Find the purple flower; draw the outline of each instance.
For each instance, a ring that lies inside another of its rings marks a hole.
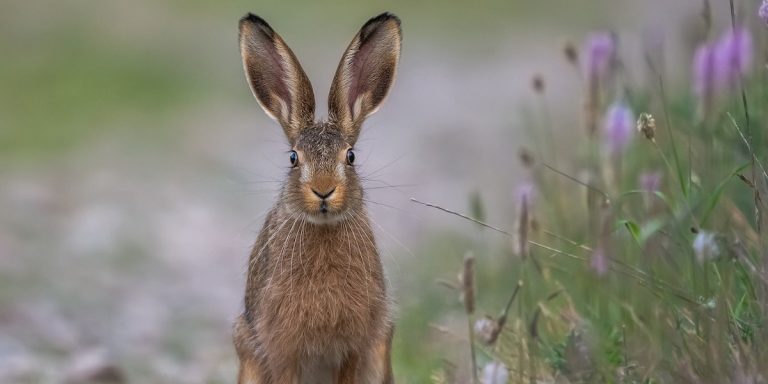
[[[535,184],[529,181],[524,181],[515,188],[515,200],[521,209],[524,205],[530,212],[530,208],[535,201],[536,195],[536,188]]]
[[[655,192],[660,190],[661,182],[663,176],[661,172],[655,171],[650,172],[645,172],[640,175],[639,180],[640,188],[644,191],[651,193]]]
[[[716,57],[715,76],[718,86],[727,87],[733,85],[735,81],[749,72],[752,66],[754,54],[754,49],[752,36],[749,30],[743,27],[737,27],[734,29],[729,29],[723,35],[717,43],[716,50]]]
[[[612,104],[608,109],[604,118],[603,124],[603,128],[606,150],[611,154],[618,154],[624,151],[630,142],[633,136],[635,125],[635,119],[632,110],[624,102],[618,101]]]
[[[647,209],[652,208],[653,206],[654,198],[653,200],[654,193],[660,190],[663,177],[663,173],[658,171],[647,171],[640,174],[639,181],[640,189],[645,192],[643,196],[643,200]]]
[[[763,0],[763,1],[758,11],[758,15],[767,25],[768,23],[768,0]]]
[[[702,43],[697,49],[694,56],[693,67],[693,91],[696,96],[703,99],[711,96],[714,90],[715,66],[715,56],[716,50],[711,43]]]
[[[604,276],[608,271],[608,259],[606,254],[602,247],[599,247],[594,250],[590,263],[591,268],[596,274],[600,276]]]
[[[586,69],[588,77],[593,78],[598,78],[606,75],[611,68],[616,51],[614,36],[609,33],[602,32],[591,35],[586,42]]]

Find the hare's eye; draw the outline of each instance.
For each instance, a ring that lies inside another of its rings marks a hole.
[[[355,155],[353,151],[352,150],[348,150],[347,153],[347,163],[352,166],[355,160]]]
[[[289,155],[290,162],[293,167],[297,166],[298,162],[298,155],[296,151],[291,151]]]

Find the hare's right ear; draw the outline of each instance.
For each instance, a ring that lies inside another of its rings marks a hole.
[[[280,36],[261,18],[249,13],[239,21],[239,42],[245,73],[252,91],[261,106],[269,116],[281,124],[290,143],[294,144],[300,130],[314,122],[315,101],[311,84],[293,53]]]
[[[343,55],[332,83],[329,98],[329,114],[340,126],[351,142],[356,141],[363,121],[377,110],[386,96],[395,78],[396,67],[400,56],[401,38],[400,20],[394,14],[384,13],[367,21],[352,41]]]

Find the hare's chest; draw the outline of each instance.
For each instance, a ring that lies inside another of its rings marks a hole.
[[[343,261],[344,256],[354,257],[360,259],[362,255],[338,255],[332,260],[317,261],[310,258],[300,262],[294,262],[290,272],[283,275],[278,288],[269,293],[284,308],[286,315],[290,315],[306,329],[347,329],[362,322],[369,321],[378,308],[384,304],[385,300],[380,268],[371,261],[369,266]]]
[[[293,255],[296,259],[282,274],[278,273],[274,285],[264,293],[268,304],[262,308],[271,308],[266,315],[270,319],[268,327],[284,335],[281,339],[288,340],[296,340],[308,354],[323,354],[334,351],[342,354],[362,341],[371,339],[371,334],[379,328],[385,317],[386,303],[385,292],[381,276],[381,268],[376,260],[369,260],[364,263],[349,263],[347,257],[362,261],[365,256],[358,254],[347,254],[340,250],[334,255],[303,255],[300,263],[298,254]]]

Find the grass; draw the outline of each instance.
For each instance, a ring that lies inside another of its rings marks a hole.
[[[160,62],[150,68],[146,66],[141,56],[147,53],[132,52],[125,49],[90,42],[75,36],[48,42],[49,46],[62,45],[69,47],[66,52],[45,48],[43,57],[23,56],[18,60],[8,60],[0,64],[0,86],[7,90],[24,91],[3,93],[0,102],[3,106],[6,128],[0,149],[5,156],[38,156],[47,152],[67,149],[81,143],[84,137],[94,136],[114,128],[109,126],[116,121],[133,121],[135,130],[152,130],[158,118],[183,104],[192,103],[195,93],[195,82],[190,76],[175,70],[170,58],[157,58]],[[153,123],[137,116],[152,116]],[[56,62],[56,66],[50,66],[48,62]],[[142,136],[148,133],[138,132]]]
[[[511,382],[552,382],[566,379],[572,382],[762,382],[768,375],[768,352],[764,345],[768,307],[768,270],[766,264],[765,229],[760,227],[768,178],[764,173],[766,116],[765,65],[764,61],[737,84],[721,91],[704,121],[696,116],[698,99],[683,90],[665,90],[666,79],[661,74],[648,84],[630,84],[620,74],[607,86],[592,90],[602,96],[596,112],[602,116],[612,100],[624,98],[636,113],[645,112],[657,117],[652,141],[635,131],[630,147],[616,155],[605,155],[600,136],[579,138],[586,151],[572,150],[566,160],[558,153],[563,168],[552,166],[552,136],[534,130],[534,153],[541,154],[532,164],[523,164],[538,192],[539,200],[518,213],[524,224],[515,226],[517,218],[511,218],[496,232],[500,243],[528,242],[531,247],[529,257],[520,257],[519,246],[511,246],[500,256],[481,240],[467,247],[478,255],[477,263],[481,309],[496,317],[515,280],[524,284],[498,339],[488,344],[478,340],[474,346],[486,362],[495,360],[506,364]],[[646,191],[637,181],[642,173],[655,170],[663,174],[660,186]],[[451,375],[435,367],[436,382],[452,382]],[[466,355],[452,362],[465,370],[463,381],[468,380]],[[480,233],[474,217],[462,217]],[[762,58],[766,53],[763,47],[754,56]],[[755,36],[764,36],[764,29],[755,30]],[[469,206],[478,205],[472,195]]]

